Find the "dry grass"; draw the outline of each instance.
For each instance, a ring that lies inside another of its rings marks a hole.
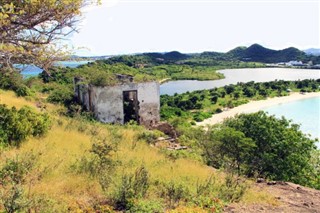
[[[158,148],[153,147],[142,141],[137,141],[137,135],[143,128],[126,128],[118,126],[84,123],[79,121],[57,116],[55,116],[53,126],[49,133],[44,138],[31,138],[22,143],[21,147],[8,150],[0,154],[0,159],[3,161],[7,157],[18,155],[25,153],[32,152],[39,156],[37,162],[35,173],[41,173],[41,178],[34,180],[30,186],[30,194],[36,196],[45,197],[55,201],[57,211],[64,211],[71,206],[88,205],[106,196],[102,191],[98,181],[85,174],[78,174],[72,171],[71,166],[83,156],[87,154],[92,145],[92,136],[96,134],[104,135],[111,142],[119,138],[118,150],[114,156],[114,160],[121,162],[117,168],[114,178],[115,182],[119,181],[122,174],[132,173],[137,168],[143,165],[147,168],[152,182],[170,182],[181,183],[188,187],[191,191],[195,190],[197,182],[202,182],[212,175],[219,181],[224,176],[211,168],[194,161],[186,159],[173,160],[160,153]],[[17,97],[11,92],[0,91],[0,95],[1,103],[11,106],[21,107],[27,105],[36,108],[34,101],[30,101]],[[260,201],[266,203],[270,203],[271,201],[269,196],[263,192],[256,193],[256,189],[251,189],[244,197],[243,202],[247,202]],[[154,197],[158,189],[153,187],[150,195]],[[58,108],[51,105],[50,110],[54,110]],[[113,133],[118,131],[118,136]],[[91,133],[95,130],[99,133]]]
[[[13,91],[8,91],[0,90],[0,104],[4,104],[10,107],[16,106],[14,107],[19,108],[20,108],[23,106],[29,106],[33,108],[36,108],[36,104],[30,101],[29,101],[22,97],[17,97]]]
[[[252,187],[246,192],[241,201],[242,201],[243,204],[266,204],[274,206],[279,206],[280,204],[278,200],[276,199],[275,199],[274,195],[271,194],[266,191],[252,184]]]
[[[15,107],[18,109],[24,106],[28,106],[38,111],[42,111],[52,113],[63,107],[61,106],[55,105],[48,103],[44,103],[46,98],[46,97],[41,94],[36,95],[40,98],[24,97],[18,97],[13,91],[9,91],[3,90],[0,89],[0,104],[4,104],[10,107]],[[41,109],[40,110],[39,105],[41,105],[45,107],[45,109]]]

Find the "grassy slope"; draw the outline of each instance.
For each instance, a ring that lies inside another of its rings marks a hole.
[[[56,115],[54,118],[54,124],[48,135],[43,138],[31,138],[24,142],[20,148],[16,148],[0,151],[0,162],[3,163],[6,158],[17,156],[21,156],[25,153],[33,153],[39,155],[35,168],[30,176],[30,181],[26,188],[28,196],[49,200],[50,206],[48,210],[62,212],[69,210],[84,209],[90,208],[94,203],[110,197],[116,190],[115,186],[118,184],[123,174],[131,173],[139,166],[144,165],[147,169],[150,175],[151,183],[160,182],[168,183],[172,181],[176,183],[181,183],[186,186],[193,192],[195,191],[197,182],[204,182],[208,177],[213,176],[217,181],[217,190],[225,175],[221,172],[217,172],[201,163],[185,159],[171,160],[163,154],[160,153],[158,149],[147,144],[146,142],[137,140],[137,134],[145,129],[141,127],[128,127],[86,123]],[[113,178],[113,184],[108,192],[104,193],[96,179],[90,177],[86,174],[79,174],[72,171],[71,166],[83,156],[87,154],[92,144],[92,131],[99,129],[98,133],[104,135],[110,142],[116,138],[113,132],[118,131],[121,136],[117,153],[112,157],[120,162]],[[274,204],[274,200],[270,195],[265,192],[257,192],[254,188],[250,188],[246,193],[241,202],[246,203],[254,203],[256,202]],[[28,101],[22,98],[17,98],[13,93],[9,92],[0,91],[0,99],[2,104],[19,107],[26,105],[36,108],[34,101]],[[153,183],[148,193],[147,199],[159,199],[159,189]],[[56,114],[55,111],[60,107],[50,105],[47,109],[50,114]],[[39,177],[38,172],[42,174],[40,179],[38,178],[32,179],[32,176]],[[186,207],[183,207],[182,213],[186,211]]]

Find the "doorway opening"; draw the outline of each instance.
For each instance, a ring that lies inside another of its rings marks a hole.
[[[139,113],[138,115],[139,109],[139,104],[137,96],[137,90],[134,90],[130,91],[124,91],[123,94],[123,105],[124,119],[124,123],[126,123],[132,120],[138,122],[139,124]]]

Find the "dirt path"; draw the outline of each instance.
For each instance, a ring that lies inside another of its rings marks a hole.
[[[258,189],[265,190],[274,196],[278,201],[280,205],[274,206],[270,206],[259,204],[252,204],[248,205],[238,204],[232,204],[225,208],[225,212],[243,213],[252,212],[276,212],[292,213],[296,212],[301,213],[320,213],[320,191],[291,183],[283,182],[273,182],[269,183],[256,183]]]

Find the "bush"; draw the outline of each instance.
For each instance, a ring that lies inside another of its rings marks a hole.
[[[229,174],[228,174],[225,179],[225,183],[220,187],[219,196],[221,199],[227,202],[238,202],[243,196],[247,189],[247,186],[245,182],[239,178],[238,177],[234,177]]]
[[[19,146],[21,142],[29,136],[40,136],[45,134],[49,129],[51,125],[51,122],[49,118],[48,114],[40,114],[36,113],[29,107],[23,107],[18,111],[14,106],[12,109],[8,109],[5,105],[0,105],[0,143]]]
[[[194,120],[198,122],[200,122],[206,119],[211,117],[212,115],[211,113],[205,112],[197,112],[193,117]]]
[[[33,168],[36,161],[36,156],[32,154],[26,154],[28,155],[18,156],[12,159],[7,159],[3,166],[0,169],[0,204],[2,204],[5,211],[9,213],[18,212],[23,212],[30,204],[30,199],[26,196],[23,185],[26,183],[26,178],[29,174]]]
[[[15,90],[18,86],[23,84],[23,80],[22,77],[18,71],[14,70],[5,70],[1,68],[0,69],[0,88],[5,89],[10,89]]]
[[[23,85],[19,86],[17,89],[16,87],[15,94],[16,92],[17,96],[21,96],[23,97],[27,96],[31,96],[31,94],[32,94],[30,90],[27,86]]]
[[[170,183],[165,185],[163,190],[162,193],[162,197],[166,198],[167,201],[170,208],[173,208],[179,205],[179,202],[182,200],[188,200],[188,199],[190,195],[189,191],[186,187],[179,183],[180,184],[173,183],[175,182],[170,182]]]
[[[128,210],[134,207],[134,199],[144,198],[146,194],[149,187],[149,176],[148,172],[144,166],[142,166],[137,169],[136,170],[134,174],[125,174],[122,178],[121,184],[120,184],[115,197],[115,202],[117,209],[122,210]]]
[[[162,107],[161,107],[160,111],[160,115],[162,120],[166,120],[172,118],[174,118],[178,116],[179,117],[184,117],[188,115],[188,113],[187,112],[180,109],[181,108],[175,107],[164,106]]]
[[[216,114],[223,112],[221,108],[217,108],[215,111],[215,113],[218,113]]]
[[[30,96],[31,94],[31,92],[29,88],[24,84],[22,76],[17,70],[4,70],[0,68],[0,87],[1,89],[12,90],[18,95],[16,96]]]
[[[102,189],[105,191],[107,190],[110,184],[112,174],[114,173],[117,162],[112,159],[113,154],[117,151],[117,144],[109,142],[105,137],[97,135],[93,137],[93,144],[89,154],[82,156],[76,163],[71,166],[71,169],[78,173],[86,173],[90,176],[98,179]]]
[[[47,99],[49,102],[54,103],[58,103],[67,105],[72,102],[73,98],[73,90],[67,86],[59,85],[60,86],[53,87],[52,90],[49,95]]]
[[[269,116],[264,112],[261,111],[256,113],[238,115],[237,117],[226,120],[223,125],[232,128],[238,132],[242,132],[244,137],[249,138],[254,142],[250,149],[244,147],[233,153],[242,158],[241,162],[244,166],[243,174],[253,177],[256,174],[272,179],[287,181],[291,181],[299,184],[308,185],[310,182],[309,174],[313,171],[310,165],[311,152],[316,149],[315,144],[316,141],[311,139],[299,130],[299,126],[284,118],[278,119],[273,116]]]
[[[160,213],[164,211],[164,209],[163,205],[160,201],[150,200],[139,200],[135,202],[134,203],[132,207],[129,211],[129,212],[136,213]]]
[[[164,134],[162,132],[154,130],[155,131],[148,130],[147,130],[143,131],[144,132],[138,134],[138,140],[145,140],[148,144],[152,143],[158,138],[162,136],[164,136]]]

